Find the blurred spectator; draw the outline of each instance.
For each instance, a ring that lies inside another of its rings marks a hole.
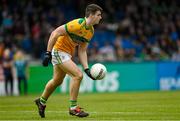
[[[111,61],[111,62],[116,60],[115,53],[113,46],[107,41],[106,41],[104,46],[99,49],[99,53],[102,57],[103,61]]]
[[[99,55],[100,57],[99,52],[99,47],[97,46],[99,46],[97,42],[96,41],[92,43],[92,47],[88,49],[88,52],[87,50],[89,57],[89,61],[93,62],[96,61],[97,61],[102,59],[99,59]]]
[[[2,62],[3,54],[4,48],[4,44],[1,40],[0,43],[0,65]]]
[[[152,59],[157,61],[158,60],[160,59],[161,48],[160,50],[159,46],[157,42],[152,45],[151,46],[151,53],[152,51],[151,55]]]
[[[140,56],[140,60],[148,61],[152,60],[151,59],[150,55],[151,51],[149,48],[143,48],[142,53],[141,51],[139,58]]]
[[[16,71],[18,82],[18,90],[20,95],[22,94],[27,95],[28,84],[27,83],[28,71],[28,67],[27,69],[28,65],[27,60],[25,60],[25,56],[23,51],[19,49],[15,54],[14,58],[15,64],[14,62],[16,70]],[[23,92],[22,89],[22,82],[23,84]]]
[[[179,0],[173,0],[169,1],[165,0],[114,0],[116,1],[108,0],[97,0],[89,1],[79,0],[78,1],[68,0],[61,1],[57,0],[49,1],[45,0],[43,3],[41,0],[9,1],[5,0],[0,2],[1,5],[0,10],[0,38],[6,47],[18,46],[19,47],[36,59],[40,59],[47,43],[48,38],[47,38],[54,28],[55,28],[59,25],[67,22],[73,18],[78,17],[84,16],[84,13],[82,11],[87,4],[94,3],[98,4],[103,6],[104,11],[103,16],[104,18],[101,25],[96,26],[94,41],[101,42],[101,46],[100,44],[97,49],[98,50],[92,49],[92,53],[94,53],[92,60],[102,59],[99,55],[96,57],[99,52],[100,47],[106,43],[106,40],[108,40],[110,44],[114,43],[112,47],[115,52],[115,60],[120,61],[124,61],[129,60],[133,61],[137,59],[140,60],[145,59],[146,57],[150,60],[170,60],[175,53],[177,53],[177,46],[176,42],[180,37],[180,15]],[[119,35],[121,35],[121,44],[119,48],[117,40],[111,38],[118,38]],[[153,48],[150,53],[149,48]],[[98,31],[102,34],[97,35]],[[156,42],[157,46],[155,48],[154,45]],[[159,48],[159,52],[157,53],[157,48]],[[114,34],[118,31],[118,35]],[[141,58],[143,54],[145,58]],[[93,42],[89,44],[92,46]],[[153,47],[146,46],[148,45]],[[144,51],[148,51],[147,53]]]
[[[172,59],[174,61],[180,61],[180,40],[178,40],[177,43],[178,48],[175,50],[177,50],[174,54],[173,52]]]
[[[114,44],[115,54],[118,62],[119,61],[123,61],[124,59],[124,51],[122,47],[122,38],[119,33],[118,35],[117,33],[117,35],[113,44]]]
[[[179,48],[177,52],[173,54],[172,59],[174,61],[180,61],[180,50]]]
[[[3,69],[5,80],[5,89],[6,95],[13,95],[13,86],[14,82],[13,82],[15,79],[15,72],[13,64],[13,56],[10,49],[8,48],[7,48],[4,50],[2,62]],[[10,91],[9,88],[9,84],[10,86]]]
[[[2,23],[4,31],[8,33],[11,33],[12,31],[13,24],[13,20],[12,15],[8,14],[8,12],[4,11],[3,15],[3,19]]]

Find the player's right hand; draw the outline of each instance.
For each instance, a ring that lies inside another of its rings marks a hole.
[[[46,51],[44,55],[43,62],[42,61],[43,66],[46,66],[44,67],[48,66],[48,65],[52,58],[51,52],[50,51]]]
[[[90,70],[91,69],[88,68],[84,69],[85,73],[93,80],[97,80],[94,78],[93,78],[90,72]]]

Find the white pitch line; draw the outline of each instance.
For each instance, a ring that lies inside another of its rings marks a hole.
[[[95,114],[142,114],[142,112],[90,112],[88,113]],[[9,112],[14,113],[35,113],[38,111],[26,111],[28,110],[24,111],[20,111],[22,110],[16,111],[1,111],[0,109],[0,113],[5,113]],[[68,113],[68,111],[45,111],[48,113]]]
[[[156,112],[90,112],[88,113],[95,114],[133,114],[131,115],[135,114],[139,114],[141,115],[144,114],[148,114],[146,115],[151,114],[153,114],[158,113]],[[6,112],[11,113],[37,113],[37,111],[27,111],[29,110],[23,111],[24,110],[20,111],[22,110],[16,111],[1,111],[0,109],[0,113],[8,113]],[[62,113],[60,114],[68,113],[68,111],[45,111],[48,113]],[[158,112],[160,114],[168,114],[165,112]],[[171,113],[174,114],[180,114],[180,113]]]
[[[142,114],[142,112],[90,112],[88,113],[95,114]],[[6,112],[11,113],[37,113],[37,111],[26,111],[28,110],[24,111],[1,111],[0,109],[0,113],[8,113]],[[60,114],[68,113],[68,111],[45,111],[48,113],[62,113]]]

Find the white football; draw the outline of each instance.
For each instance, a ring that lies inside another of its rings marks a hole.
[[[100,80],[104,78],[106,75],[107,71],[106,67],[102,64],[101,63],[97,63],[95,64],[91,67],[90,72],[93,78],[97,79],[95,80]]]

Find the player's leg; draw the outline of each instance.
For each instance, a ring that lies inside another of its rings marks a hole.
[[[5,77],[5,91],[7,96],[8,94],[8,84],[9,82],[6,75]]]
[[[49,97],[53,92],[56,88],[58,86],[62,83],[64,78],[66,74],[58,65],[54,65],[53,68],[53,78],[47,83],[43,93],[42,92],[42,96],[39,98],[35,100],[36,105],[38,106],[39,114],[42,118],[45,117],[45,111],[46,105],[45,105],[47,100]]]
[[[53,68],[54,73],[53,74],[53,78],[47,83],[43,93],[42,92],[42,96],[40,96],[47,100],[52,93],[57,87],[57,86],[61,85],[66,74],[59,66],[60,65],[55,65],[53,66],[54,70]]]
[[[13,76],[11,76],[13,75],[9,76],[10,86],[10,94],[13,95],[14,83]]]
[[[19,95],[21,95],[21,79],[22,78],[18,77],[18,87]]]
[[[23,78],[24,86],[24,95],[27,95],[28,85],[26,76],[24,74]]]
[[[78,94],[81,81],[83,77],[83,74],[82,73],[75,63],[71,60],[70,60],[68,61],[67,61],[60,65],[60,69],[61,68],[70,76],[71,76],[73,81],[70,83],[72,83],[70,89],[70,100],[77,100],[77,98]]]
[[[85,117],[89,115],[89,114],[81,110],[82,109],[78,106],[77,105],[77,99],[79,91],[81,81],[83,77],[83,74],[77,66],[72,60],[68,60],[70,61],[67,61],[60,65],[60,68],[62,68],[64,72],[65,72],[72,77],[72,79],[70,89],[70,108],[69,112],[71,115],[75,115],[79,117]]]

